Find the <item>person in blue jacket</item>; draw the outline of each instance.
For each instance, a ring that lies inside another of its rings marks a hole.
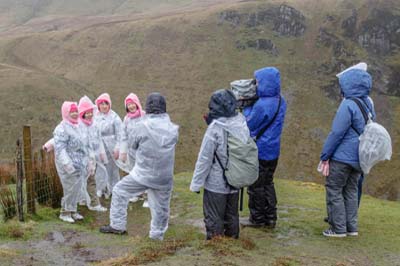
[[[357,222],[358,214],[358,192],[357,185],[358,179],[362,172],[359,163],[359,157],[358,153],[359,143],[359,135],[363,133],[365,125],[365,120],[359,106],[351,99],[355,98],[358,99],[367,113],[371,113],[372,119],[376,118],[373,105],[371,101],[368,97],[372,86],[372,78],[366,71],[359,69],[352,69],[339,76],[339,83],[344,100],[341,103],[334,118],[331,131],[328,136],[324,144],[320,157],[326,180],[326,200],[328,216],[328,221],[331,227],[324,231],[323,235],[330,237],[358,236],[358,226]]]
[[[284,99],[280,94],[280,73],[278,69],[274,67],[266,67],[255,71],[254,76],[257,83],[257,95],[259,98],[254,105],[248,107],[243,110],[252,137],[255,138],[264,128],[268,127],[262,135],[257,139],[257,143],[259,160],[259,176],[256,182],[248,188],[249,201],[248,205],[250,212],[249,221],[251,225],[258,226],[267,226],[273,228],[275,227],[277,218],[277,199],[273,180],[273,176],[277,165],[280,152],[280,141],[286,110],[286,103]]]

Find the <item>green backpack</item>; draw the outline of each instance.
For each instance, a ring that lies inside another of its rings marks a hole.
[[[259,172],[258,150],[255,141],[251,138],[248,139],[247,143],[244,143],[235,137],[228,133],[227,136],[227,143],[228,159],[226,167],[223,166],[217,154],[215,153],[218,162],[223,170],[223,175],[225,180],[229,185],[235,189],[238,189],[252,185],[258,178]]]

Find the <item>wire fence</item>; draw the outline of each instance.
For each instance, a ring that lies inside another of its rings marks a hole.
[[[61,183],[55,167],[54,158],[54,152],[48,153],[42,150],[39,152],[33,152],[31,142],[31,132],[29,126],[25,126],[23,130],[23,142],[17,140],[15,159],[15,164],[4,165],[0,167],[0,210],[2,218],[5,221],[17,216],[20,221],[24,221],[26,213],[31,214],[35,214],[37,204],[55,208],[59,208],[63,192]]]

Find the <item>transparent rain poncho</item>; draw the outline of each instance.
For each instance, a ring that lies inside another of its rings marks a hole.
[[[121,119],[114,111],[110,110],[106,115],[100,112],[97,112],[94,118],[95,127],[96,126],[100,132],[103,144],[106,151],[107,159],[108,163],[104,165],[104,169],[100,164],[96,172],[96,182],[98,191],[103,190],[107,187],[107,191],[111,192],[114,186],[120,179],[119,168],[116,161],[114,157],[114,153],[119,153],[119,147],[123,132],[122,123]]]
[[[135,131],[131,132],[128,136],[128,150],[136,150],[136,156],[135,165],[130,174],[140,183],[155,189],[163,189],[172,186],[175,152],[175,148],[178,138],[178,131],[179,127],[171,122],[168,114],[161,114],[157,115],[153,114],[145,115],[138,124]]]
[[[129,150],[128,147],[129,135],[136,130],[137,126],[139,122],[142,118],[141,117],[135,118],[130,118],[126,116],[124,119],[123,126],[123,135],[120,147],[120,154],[125,153],[127,154],[126,162],[123,162],[120,160],[117,161],[119,167],[124,171],[128,173],[132,170],[135,164],[136,153],[136,149],[130,148]]]
[[[84,180],[82,188],[82,192],[80,200],[84,200],[88,204],[90,203],[90,199],[89,195],[87,191],[87,179],[97,171],[105,172],[106,170],[105,166],[107,162],[106,152],[98,129],[94,122],[90,125],[80,122],[79,124],[82,140],[85,144],[89,152],[88,155],[87,175]],[[106,187],[106,179],[102,179],[96,186],[97,190],[101,190]]]
[[[147,190],[150,209],[152,217],[150,229],[150,238],[161,240],[168,226],[171,193],[173,185],[173,176],[175,152],[175,148],[178,138],[178,126],[171,122],[167,113],[162,114],[150,114],[141,118],[136,125],[135,130],[128,132],[127,141],[127,145],[128,151],[132,150],[136,151],[136,159],[135,164],[129,175],[123,178],[114,188],[110,216],[110,223],[113,228],[120,230],[126,230],[127,215],[126,211],[129,199],[142,193]]]
[[[63,196],[61,204],[62,211],[75,212],[77,211],[77,205],[84,179],[87,175],[88,153],[87,147],[82,139],[78,125],[74,125],[66,121],[62,121],[56,128],[53,133],[54,137],[55,165],[63,187]]]

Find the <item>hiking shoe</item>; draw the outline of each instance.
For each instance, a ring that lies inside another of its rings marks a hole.
[[[127,234],[127,232],[123,230],[118,230],[113,228],[109,225],[105,225],[105,226],[100,227],[99,231],[102,233],[109,233],[113,234],[122,235]]]
[[[144,208],[149,208],[149,204],[147,200],[145,200],[142,206]]]
[[[85,218],[83,216],[78,213],[73,213],[72,216],[73,219],[76,220],[82,220]]]
[[[92,207],[93,206],[88,207],[89,209],[90,210],[100,212],[106,212],[107,210],[108,209],[104,207],[99,204],[99,205]]]
[[[264,227],[265,225],[265,223],[256,223],[254,222],[250,219],[244,218],[240,218],[240,225],[244,227],[248,227],[257,228]]]
[[[349,236],[358,236],[358,232],[356,231],[354,232],[348,232],[346,233],[348,237]]]
[[[139,201],[139,197],[133,197],[129,199],[129,202],[134,203],[138,201]]]
[[[274,220],[267,220],[265,223],[265,227],[272,229],[276,227],[276,221]]]
[[[74,223],[76,221],[71,217],[70,213],[69,215],[63,215],[61,213],[59,217],[62,221],[70,223]]]
[[[346,233],[336,233],[330,228],[328,229],[324,231],[323,230],[323,235],[327,237],[336,237],[340,238],[342,237],[346,237]]]

